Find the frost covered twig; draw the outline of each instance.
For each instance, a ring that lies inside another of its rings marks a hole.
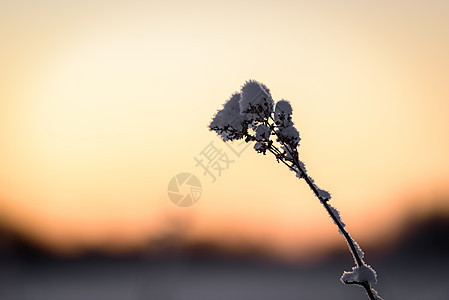
[[[354,284],[363,287],[371,300],[377,300],[382,299],[370,285],[377,282],[375,271],[363,261],[364,253],[346,230],[345,225],[342,221],[338,210],[329,204],[331,197],[330,193],[319,188],[307,173],[304,163],[299,160],[298,150],[300,138],[299,133],[292,120],[292,108],[289,102],[285,100],[280,100],[275,105],[268,88],[264,84],[251,80],[244,84],[239,93],[233,94],[230,98],[216,114],[208,127],[219,134],[224,141],[229,141],[243,139],[247,142],[255,141],[254,150],[265,155],[267,151],[273,154],[277,161],[284,164],[300,178],[304,179],[317,198],[318,198],[345,239],[353,256],[355,264],[352,271],[343,273],[341,281],[346,284]]]

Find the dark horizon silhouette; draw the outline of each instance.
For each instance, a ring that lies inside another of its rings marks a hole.
[[[187,244],[180,248],[175,239],[160,241],[160,246],[144,252],[115,255],[94,251],[71,257],[52,254],[18,236],[9,235],[3,231],[0,235],[0,298],[9,300],[96,299],[162,299],[270,299],[275,296],[280,299],[360,299],[360,292],[356,287],[346,288],[337,280],[342,269],[348,270],[353,262],[344,248],[334,250],[320,260],[308,265],[292,262],[282,261],[257,250],[257,246],[242,248],[239,253],[208,242]],[[376,287],[387,299],[446,299],[449,294],[447,270],[449,266],[449,243],[447,237],[449,230],[449,217],[442,215],[434,215],[428,219],[420,220],[411,218],[409,224],[393,245],[379,246],[367,250],[371,262],[378,270],[381,280]]]

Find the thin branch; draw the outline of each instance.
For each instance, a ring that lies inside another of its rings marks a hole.
[[[250,107],[243,111],[240,105],[240,114],[248,114],[249,118],[242,121],[243,130],[236,130],[231,125],[209,127],[219,133],[229,133],[222,136],[224,140],[245,138],[245,142],[256,141],[259,143],[256,148],[257,152],[265,154],[267,150],[273,154],[278,162],[280,161],[292,171],[296,173],[297,177],[304,179],[309,187],[324,206],[327,212],[338,228],[340,232],[344,237],[353,256],[357,268],[368,267],[363,260],[363,256],[357,244],[346,230],[337,210],[329,204],[330,196],[326,194],[315,184],[313,179],[307,173],[304,165],[299,159],[299,154],[298,150],[300,138],[297,131],[292,133],[289,126],[293,126],[291,119],[291,107],[288,108],[289,113],[281,113],[280,118],[280,122],[276,123],[272,103],[270,108],[266,98],[262,105],[258,104],[254,105],[250,102],[246,104]],[[381,299],[372,287],[366,276],[355,276],[365,281],[350,281],[342,279],[343,283],[348,284],[358,285],[364,288],[370,300],[377,300]],[[241,104],[240,100],[233,96],[229,101],[230,105]],[[264,127],[261,136],[259,133],[259,139],[257,132],[261,125],[268,127],[268,136],[266,136],[267,131]],[[275,139],[276,145],[280,145],[280,149],[274,145],[269,136],[277,137]],[[255,99],[261,96],[262,92],[255,95]],[[253,80],[247,84],[254,84]],[[218,119],[217,124],[220,124],[220,119]],[[288,133],[283,133],[286,128]],[[250,128],[251,132],[247,132]]]

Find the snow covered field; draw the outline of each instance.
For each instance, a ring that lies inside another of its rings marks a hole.
[[[366,299],[363,289],[353,286],[345,286],[338,281],[343,269],[349,269],[350,261],[340,262],[336,261],[319,266],[297,267],[283,265],[250,263],[242,261],[164,259],[160,260],[125,259],[109,259],[99,258],[70,261],[58,261],[42,260],[18,264],[3,265],[1,270],[0,299],[9,300],[116,300],[141,300],[145,299],[168,300],[266,300],[278,299],[289,300],[306,299],[310,300],[327,299]],[[406,259],[397,264],[389,260],[383,263],[375,262],[379,275],[378,291],[386,299],[406,299],[411,300],[434,299],[449,300],[449,265],[446,260],[443,264],[416,262],[414,270]]]
[[[338,281],[343,271],[352,269],[352,259],[345,249],[338,253],[333,253],[324,261],[306,266],[275,262],[262,257],[255,258],[251,251],[244,255],[232,259],[225,252],[218,254],[206,249],[187,252],[181,252],[171,247],[157,255],[149,256],[107,257],[101,255],[70,259],[58,258],[38,251],[27,244],[16,244],[16,248],[0,248],[0,300],[266,300],[325,300],[329,299],[338,300],[367,299],[362,289],[355,286],[346,286]],[[385,300],[449,300],[449,243],[447,236],[449,229],[449,220],[445,217],[409,226],[407,232],[393,249],[382,254],[380,250],[367,249],[369,261],[378,272],[378,283],[375,287]]]

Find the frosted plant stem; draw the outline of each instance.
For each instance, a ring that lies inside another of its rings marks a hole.
[[[224,141],[244,139],[246,142],[255,141],[254,150],[265,155],[267,151],[273,154],[278,162],[281,162],[294,172],[298,178],[303,178],[315,195],[320,201],[346,241],[355,262],[355,266],[352,271],[344,272],[340,279],[343,283],[359,285],[364,288],[370,300],[383,300],[371,286],[371,283],[377,283],[376,272],[363,261],[363,253],[346,229],[338,211],[328,202],[331,198],[328,192],[319,188],[308,175],[304,164],[300,161],[298,148],[300,139],[299,133],[292,120],[292,106],[287,100],[279,100],[275,106],[269,90],[265,85],[254,80],[250,80],[245,83],[240,92],[234,93],[224,105],[222,109],[217,112],[209,126],[210,130],[216,131]]]
[[[354,241],[341,223],[341,222],[333,212],[330,207],[327,199],[324,199],[319,196],[319,193],[312,181],[310,177],[298,166],[299,169],[305,174],[304,178],[306,182],[312,190],[317,198],[318,198],[325,208],[330,216],[344,236],[353,255],[355,263],[356,263],[357,267],[362,266],[363,262],[359,255],[354,244]]]
[[[304,175],[303,177],[315,195],[320,201],[323,205],[328,213],[343,235],[352,253],[355,262],[357,267],[363,266],[364,264],[363,260],[359,255],[353,240],[352,238],[346,230],[341,221],[334,213],[331,209],[328,203],[328,199],[324,199],[318,195],[319,193],[315,185],[312,180],[301,167],[298,162],[296,165],[298,168]],[[370,300],[377,300],[373,293],[372,288],[369,282],[365,281],[363,282],[346,282],[346,284],[354,284],[361,285],[365,290]]]
[[[328,203],[329,199],[321,197],[319,191],[312,178],[308,176],[306,171],[299,162],[299,159],[296,152],[292,150],[289,146],[281,141],[287,151],[293,158],[293,165],[296,166],[302,176],[310,188],[323,205],[330,216],[334,222],[337,226],[339,230],[343,235],[347,243],[355,261],[356,267],[361,267],[365,265],[364,261],[360,256],[354,241],[350,234],[346,230],[344,225],[339,217],[335,215],[334,211],[333,211]],[[370,283],[366,281],[360,282],[344,282],[347,284],[354,284],[362,286],[365,290],[370,300],[376,300],[378,299],[373,291]],[[272,147],[268,150],[276,155],[276,153],[281,153],[276,147]],[[273,134],[280,138],[279,134],[276,131],[272,130]],[[291,169],[292,169],[292,166],[288,165],[285,161],[281,159],[281,161]],[[264,122],[267,127],[271,125],[268,120]],[[271,117],[270,118],[275,124],[275,120]]]
[[[331,210],[327,201],[321,201],[321,202],[326,209],[328,213],[333,220],[337,225],[339,229],[342,233],[344,236],[353,255],[355,262],[358,268],[364,264],[357,251],[356,250],[353,240],[348,233],[344,228],[341,223]],[[376,299],[372,291],[372,289],[370,283],[365,281],[366,282],[356,283],[352,283],[354,284],[358,284],[362,286],[371,300],[376,300]]]

